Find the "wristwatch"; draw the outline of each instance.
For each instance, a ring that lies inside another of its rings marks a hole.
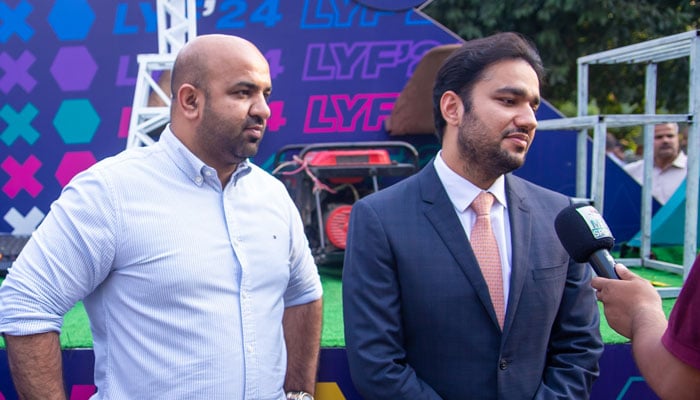
[[[295,391],[291,392],[287,392],[286,395],[286,399],[289,400],[314,400],[314,397],[310,394],[306,392],[302,391]]]

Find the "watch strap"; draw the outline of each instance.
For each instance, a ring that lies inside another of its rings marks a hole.
[[[291,391],[286,393],[286,399],[289,400],[314,400],[314,397],[309,393],[302,391]]]

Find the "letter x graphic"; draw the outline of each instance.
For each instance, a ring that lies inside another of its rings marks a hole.
[[[28,94],[32,91],[37,82],[28,72],[29,67],[33,64],[36,59],[31,52],[25,50],[16,61],[11,56],[4,52],[0,54],[0,68],[4,70],[5,74],[0,79],[0,90],[7,94],[10,92],[15,85],[20,85]]]
[[[34,198],[43,190],[43,186],[34,176],[42,164],[34,155],[30,155],[22,165],[11,156],[7,157],[0,165],[0,167],[11,177],[2,188],[9,198],[15,198],[20,191],[24,190]]]
[[[38,113],[38,110],[30,103],[28,103],[18,114],[12,107],[7,104],[0,109],[0,116],[8,125],[6,129],[0,133],[0,139],[8,146],[14,143],[17,138],[22,137],[32,146],[40,136],[38,131],[31,126],[31,123]]]
[[[29,2],[22,0],[13,11],[5,2],[0,2],[0,42],[4,43],[8,41],[12,34],[15,33],[26,42],[34,35],[34,31],[25,21],[26,17],[31,13],[33,8]]]

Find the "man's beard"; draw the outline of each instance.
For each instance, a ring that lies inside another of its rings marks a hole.
[[[490,140],[490,134],[482,122],[471,114],[465,114],[459,129],[457,142],[459,147],[460,157],[467,162],[466,168],[470,170],[477,169],[493,177],[497,177],[504,174],[512,171],[522,166],[525,160],[525,154],[521,157],[516,156],[503,149],[501,146],[502,140],[494,141]],[[510,131],[500,133],[501,140],[508,135]]]
[[[247,118],[244,123],[234,124],[223,118],[207,106],[204,111],[201,125],[198,128],[198,134],[203,138],[210,143],[212,147],[217,149],[223,153],[227,153],[234,158],[240,161],[253,157],[257,154],[259,146],[259,141],[255,143],[248,140],[243,132],[247,126],[253,124],[251,117]]]

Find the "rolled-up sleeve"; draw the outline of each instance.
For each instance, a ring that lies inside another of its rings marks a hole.
[[[96,172],[84,172],[76,177],[63,191],[59,199],[52,204],[50,212],[23,249],[0,288],[0,332],[12,335],[26,335],[52,331],[60,332],[64,314],[94,289],[108,273],[113,259],[115,214],[109,199],[109,189]]]
[[[284,296],[285,304],[288,307],[312,302],[321,298],[323,293],[322,287],[316,264],[309,249],[309,244],[305,234],[302,222],[297,209],[290,199],[288,203],[289,216],[290,220],[290,264],[291,268],[288,288]]]

